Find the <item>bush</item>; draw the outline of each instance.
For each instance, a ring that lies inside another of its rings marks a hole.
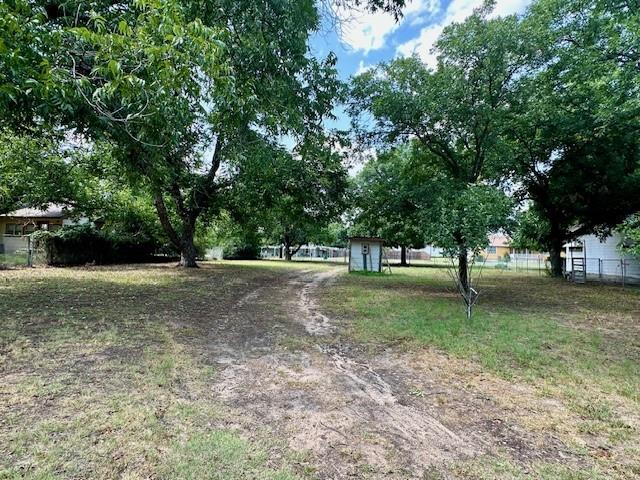
[[[96,229],[91,225],[78,225],[65,227],[55,232],[39,231],[33,234],[34,246],[45,251],[46,263],[50,265],[78,265],[88,263],[105,264],[142,262],[151,260],[157,248],[157,243],[145,236],[136,236],[111,233],[106,234]]]
[[[260,249],[258,245],[251,243],[242,244],[234,245],[224,249],[223,257],[226,259],[235,260],[251,260],[259,258]]]

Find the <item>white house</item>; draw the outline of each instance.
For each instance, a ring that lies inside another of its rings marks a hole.
[[[361,271],[382,272],[383,248],[384,240],[377,237],[349,237],[349,271]]]
[[[640,260],[636,258],[621,253],[619,247],[623,240],[620,234],[616,232],[602,240],[597,235],[585,235],[575,241],[565,245],[566,263],[566,272],[574,277],[585,276],[589,280],[606,280],[632,282],[640,282]]]

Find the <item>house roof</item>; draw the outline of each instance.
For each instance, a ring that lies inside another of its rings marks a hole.
[[[24,208],[5,214],[0,215],[0,217],[31,218],[64,218],[64,207],[60,205],[52,204],[45,209]]]
[[[377,237],[356,236],[355,236],[351,237],[349,237],[349,241],[365,241],[378,242],[382,242],[382,244],[385,240],[383,238]]]
[[[496,247],[507,247],[510,245],[511,239],[508,235],[500,234],[489,234],[489,245]]]

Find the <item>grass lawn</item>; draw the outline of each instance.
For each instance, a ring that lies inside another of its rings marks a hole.
[[[204,317],[224,311],[236,297],[235,291],[273,277],[272,269],[283,268],[278,264],[265,264],[260,268],[241,264],[209,266],[188,272],[166,265],[53,269],[15,270],[0,272],[0,303],[3,307],[0,352],[0,479],[92,478],[293,479],[289,454],[256,427],[251,438],[237,434],[237,426],[229,423],[230,410],[219,403],[209,388],[217,369],[208,364],[204,346],[189,338],[206,336],[195,330]]]
[[[538,275],[487,270],[480,283],[481,299],[471,322],[465,320],[462,302],[452,289],[446,270],[434,268],[397,268],[392,275],[345,275],[324,292],[323,306],[331,315],[343,319],[350,337],[374,350],[387,346],[404,349],[414,355],[425,350],[445,353],[454,365],[465,365],[469,382],[474,383],[473,377],[488,373],[511,385],[522,384],[532,388],[537,396],[557,400],[569,411],[565,423],[551,426],[587,461],[584,470],[544,475],[545,465],[537,471],[542,478],[638,478],[640,470],[640,290],[598,285],[576,285]],[[472,476],[509,478],[527,475],[507,463],[472,462],[460,468]],[[522,397],[521,406],[526,408],[526,399]]]
[[[190,272],[167,265],[19,269],[0,271],[0,303],[4,312],[0,337],[0,479],[107,478],[256,479],[332,478],[334,466],[349,472],[347,462],[355,462],[356,478],[416,478],[411,475],[388,477],[384,470],[368,470],[363,459],[337,451],[328,463],[313,450],[296,450],[286,433],[308,428],[307,415],[314,415],[326,422],[349,415],[364,422],[358,435],[330,422],[324,431],[348,445],[391,445],[395,438],[380,430],[382,422],[367,423],[366,411],[423,412],[464,436],[464,426],[499,414],[501,422],[521,428],[510,432],[510,439],[533,432],[535,438],[554,438],[570,449],[570,457],[532,458],[492,452],[429,468],[426,478],[536,478],[545,479],[638,478],[640,467],[640,291],[595,285],[574,285],[537,275],[488,270],[481,286],[481,300],[472,322],[466,322],[461,302],[451,290],[445,270],[434,268],[396,268],[393,275],[339,275],[311,288],[302,279],[334,267],[317,262],[212,262]],[[295,319],[310,314],[299,298],[316,299],[336,329],[323,336],[312,336]],[[387,379],[397,404],[381,406],[370,399],[360,387],[365,379],[380,381]],[[455,399],[432,395],[424,385],[410,383],[426,372],[435,389],[455,393]],[[412,370],[414,377],[380,368],[382,356],[395,370]],[[494,446],[501,435],[484,424],[482,434],[490,434]],[[220,385],[235,389],[224,401]],[[322,397],[324,391],[341,394],[337,400]],[[281,362],[278,371],[273,373],[272,358]],[[465,412],[464,421],[446,416]],[[393,426],[393,417],[380,419]],[[325,355],[318,346],[330,347]],[[318,438],[321,448],[329,442]]]
[[[0,269],[8,267],[23,266],[27,266],[27,253],[17,253],[15,254],[0,254]]]

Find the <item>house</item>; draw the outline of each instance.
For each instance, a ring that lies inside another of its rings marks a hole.
[[[640,282],[640,260],[620,252],[620,246],[624,239],[619,233],[615,232],[603,239],[595,235],[583,235],[576,240],[565,245],[566,273],[574,279],[588,280],[611,281],[634,283]]]
[[[56,205],[51,205],[44,210],[29,208],[23,208],[7,214],[0,215],[0,253],[12,254],[28,247],[28,240],[26,236],[32,233],[36,230],[55,230],[68,223],[72,223],[65,219],[65,213],[63,207]]]
[[[480,254],[487,260],[498,260],[503,258],[507,255],[511,254],[512,250],[510,246],[511,238],[504,234],[497,233],[495,234],[489,234],[488,245]]]

